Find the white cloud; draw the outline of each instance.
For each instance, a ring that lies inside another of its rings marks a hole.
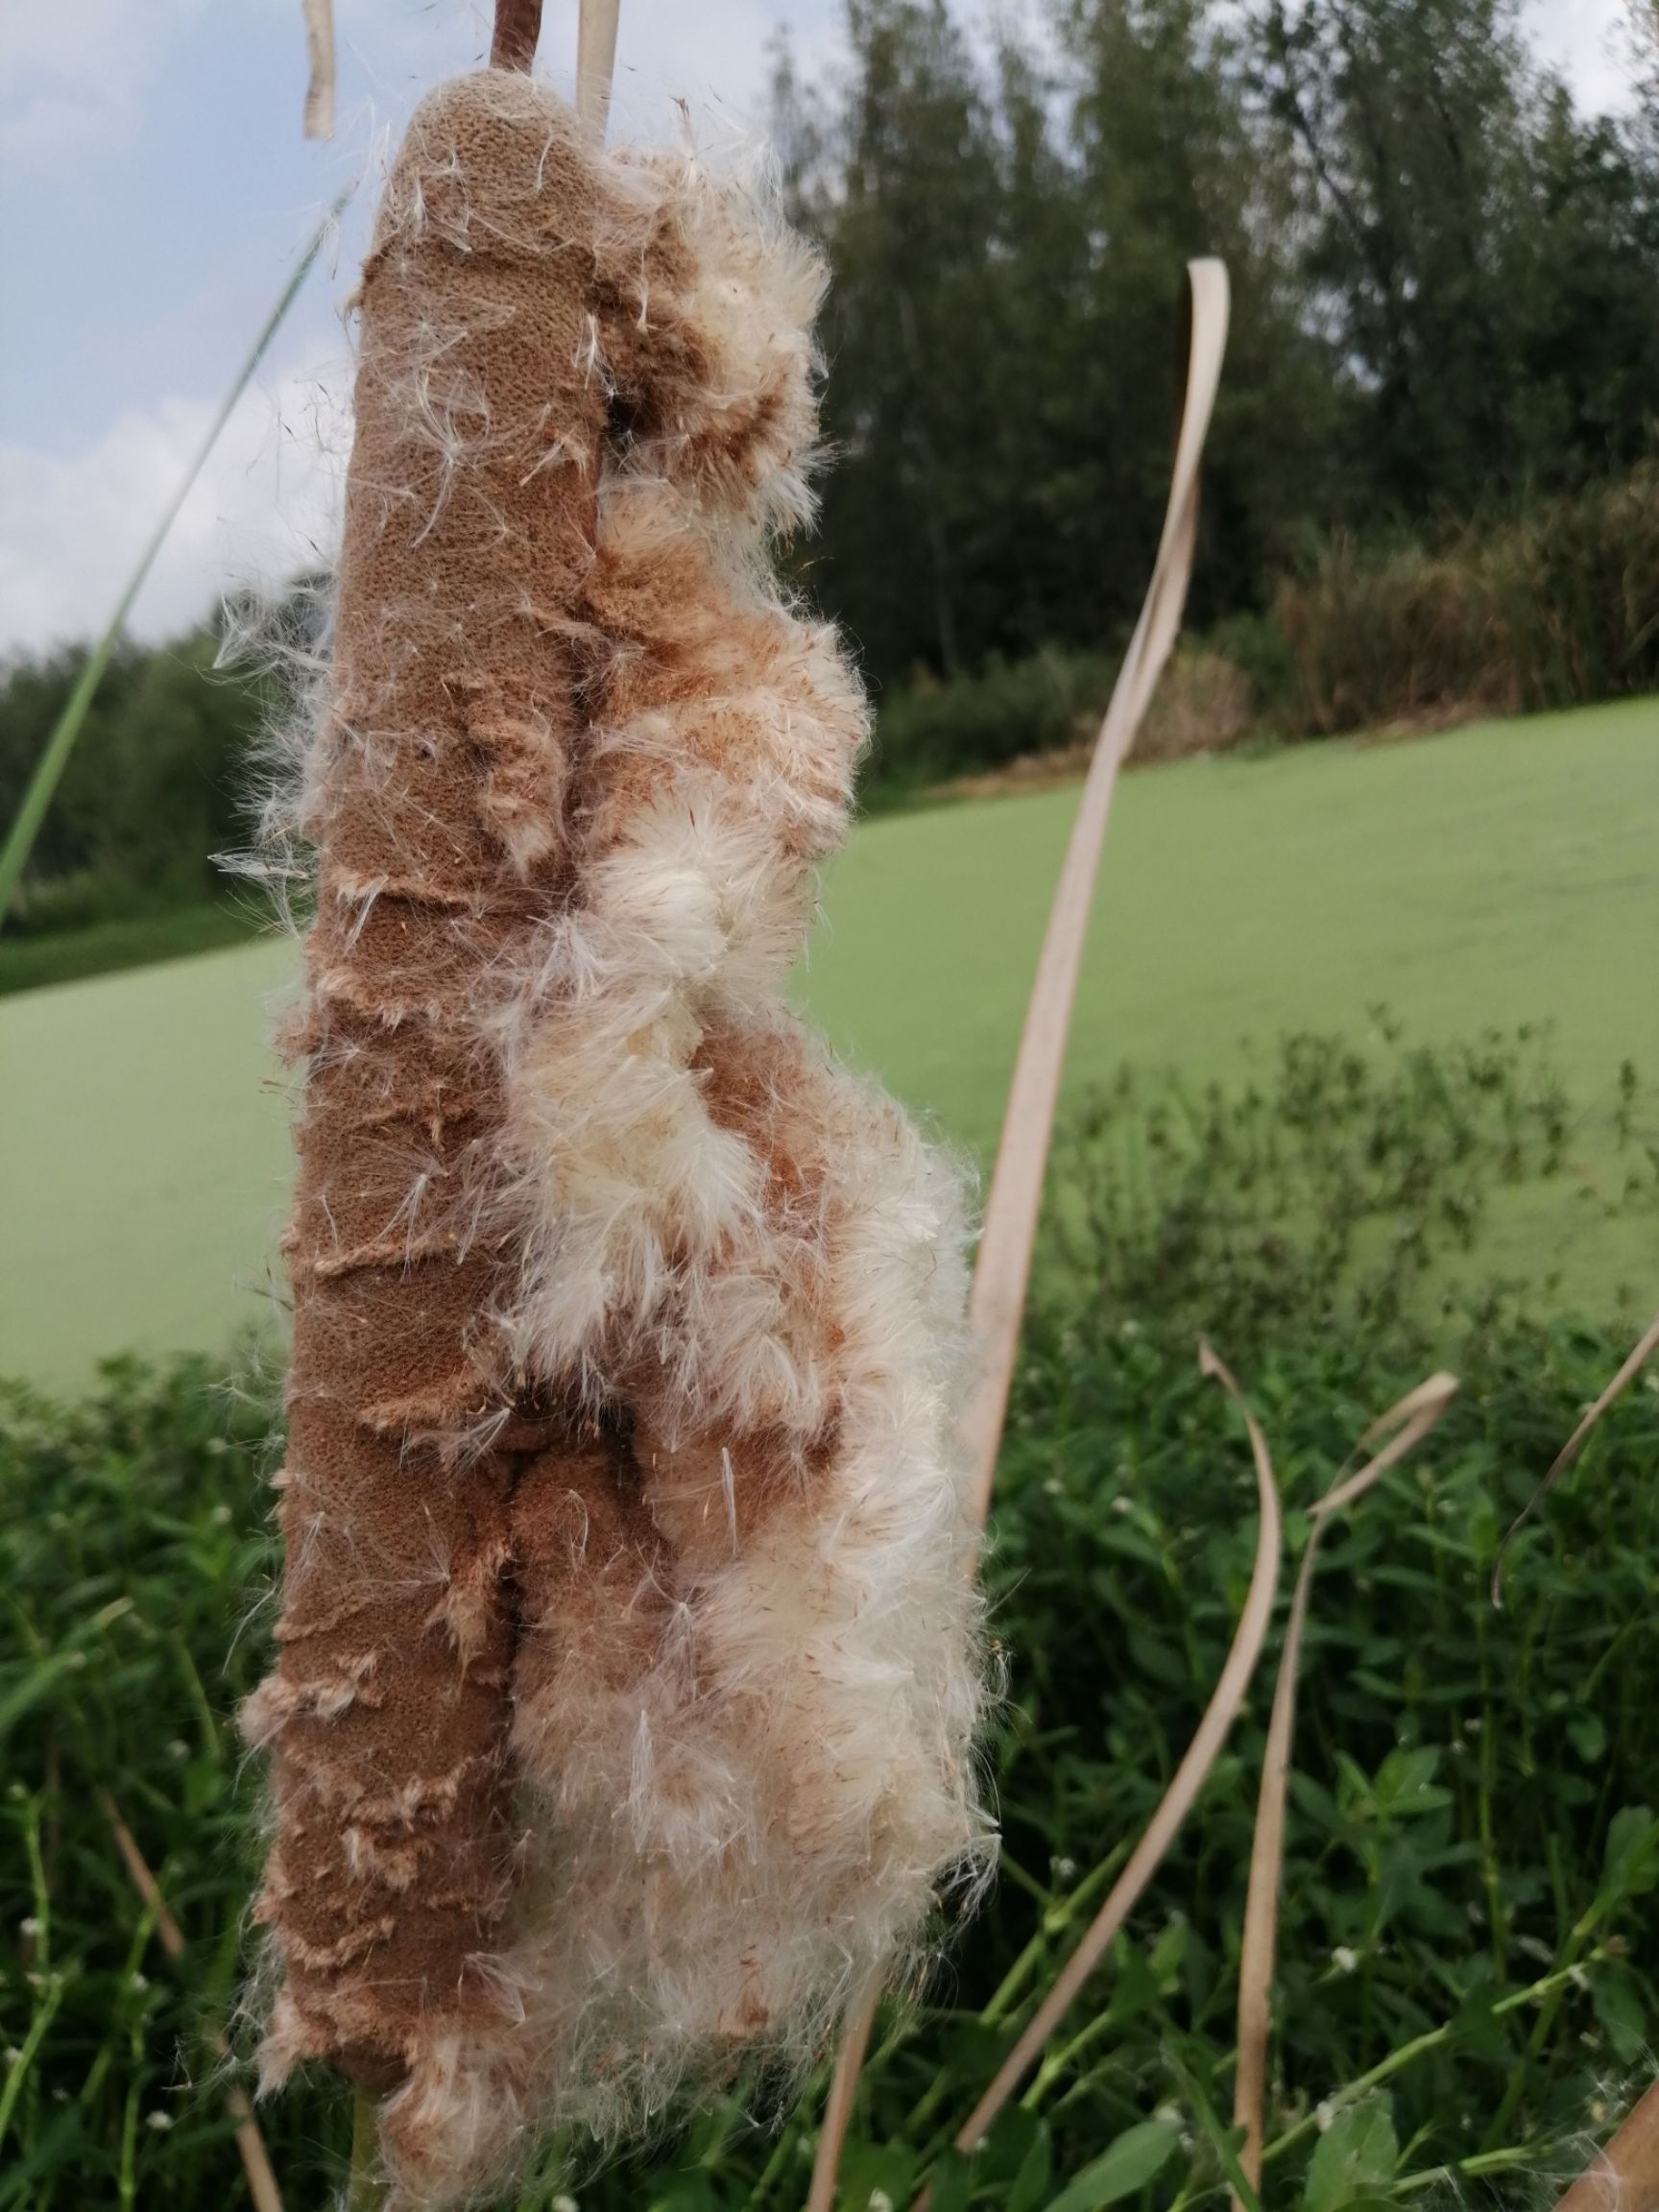
[[[97,631],[212,417],[212,395],[191,390],[197,351],[186,318],[180,323],[177,367],[163,368],[156,387],[174,397],[135,406],[117,353],[84,419],[94,435],[54,421],[50,379],[32,391],[29,433],[0,445],[0,650]],[[211,95],[228,32],[225,12],[197,0],[0,0],[0,163],[68,201],[92,151],[119,146],[126,191],[164,199],[189,148],[156,121],[161,86]],[[226,584],[283,573],[329,545],[342,463],[344,370],[318,378],[295,374],[244,398],[164,548],[132,619],[141,634],[160,636],[200,616]],[[843,51],[837,0],[628,0],[621,12],[613,133],[654,138],[675,129],[674,98],[741,122],[763,119],[771,39],[786,25],[808,82],[835,68]],[[337,280],[318,271],[287,344],[325,346],[318,292],[344,290],[376,186],[375,124],[395,132],[425,86],[478,60],[487,42],[491,10],[484,0],[354,0],[337,6],[343,117],[334,173],[362,160],[369,174]],[[1527,0],[1526,20],[1541,53],[1563,68],[1587,107],[1616,106],[1626,92],[1618,39],[1625,0]],[[245,22],[292,38],[295,115],[289,161],[261,205],[232,195],[203,209],[203,228],[249,242],[251,257],[274,262],[270,209],[319,188],[316,165],[301,165],[297,120],[303,43],[299,0],[239,0]],[[108,185],[102,173],[65,236],[91,258],[44,260],[35,297],[12,302],[20,324],[54,331],[64,349],[95,346],[79,299],[97,288],[97,200]],[[548,0],[540,49],[541,72],[567,86],[575,50],[576,0]],[[179,272],[157,254],[152,296],[164,306],[180,299]],[[992,0],[955,0],[964,16],[984,19]]]
[[[48,6],[13,2],[0,12],[0,160],[36,170],[109,147],[141,132],[146,91],[166,62],[168,51],[204,9],[200,0],[53,0]]]
[[[1601,113],[1628,103],[1630,95],[1625,0],[1532,0],[1526,13],[1527,26],[1539,55],[1562,72],[1581,108]]]
[[[215,410],[203,402],[175,397],[151,410],[125,414],[90,448],[65,459],[18,444],[0,445],[0,651],[91,635],[103,628],[138,557],[205,437]],[[207,613],[228,584],[272,583],[332,555],[349,430],[344,368],[319,375],[296,375],[243,395],[171,530],[130,619],[135,635],[154,638],[176,633]]]

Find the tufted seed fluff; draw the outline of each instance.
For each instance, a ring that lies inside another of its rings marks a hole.
[[[286,1559],[276,1669],[245,1708],[247,1735],[270,1751],[275,1830],[258,1912],[270,1938],[265,2083],[321,2058],[383,2096],[381,2143],[399,2202],[460,2204],[503,2187],[550,2128],[637,2130],[757,2055],[788,2073],[817,2056],[853,1989],[917,1962],[941,1896],[983,1878],[994,1844],[973,1768],[983,1693],[973,1545],[953,1423],[966,1355],[962,1178],[884,1095],[842,1070],[785,1009],[822,860],[842,839],[867,708],[832,632],[793,610],[770,565],[775,534],[808,518],[819,262],[745,187],[687,155],[600,154],[544,86],[494,70],[442,86],[419,109],[393,170],[363,280],[356,417],[330,675],[303,746],[297,818],[316,858],[303,1003],[286,1041],[304,1076],[291,1230],[294,1349],[279,1510]]]

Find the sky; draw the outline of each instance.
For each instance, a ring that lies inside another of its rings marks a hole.
[[[307,143],[300,132],[306,65],[301,0],[0,0],[0,653],[39,648],[101,629],[141,547],[188,466],[246,354],[333,197],[355,180],[359,188],[176,523],[131,619],[137,636],[161,638],[201,617],[224,589],[272,582],[328,556],[349,439],[349,355],[344,315],[390,140],[426,86],[483,60],[491,12],[482,0],[336,0],[340,115],[332,143]],[[839,66],[841,0],[622,0],[612,134],[659,139],[676,130],[679,99],[706,133],[762,125],[773,41],[784,30],[808,81]],[[1605,108],[1622,96],[1616,36],[1622,0],[1529,0],[1528,18],[1539,51],[1566,72],[1583,105]],[[567,89],[575,52],[575,0],[546,0],[538,71]]]

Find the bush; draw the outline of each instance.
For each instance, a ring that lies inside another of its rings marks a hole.
[[[1250,733],[1255,722],[1255,689],[1245,671],[1222,652],[1186,643],[1177,647],[1164,672],[1131,750],[1131,757],[1143,763],[1172,760],[1195,754],[1226,750]]]
[[[1347,539],[1327,548],[1310,578],[1282,588],[1273,610],[1293,663],[1293,720],[1303,732],[1321,734],[1401,721],[1436,721],[1477,713],[1574,706],[1659,689],[1659,464],[1649,463],[1629,476],[1536,505],[1517,519],[1484,531],[1467,531],[1440,554],[1409,548],[1368,559]]]
[[[865,773],[863,797],[871,805],[915,793],[949,777],[1005,766],[1016,759],[1063,750],[1093,735],[1110,696],[1117,662],[1109,656],[1045,649],[1025,661],[993,663],[980,674],[943,682],[920,675],[907,687],[886,691],[878,697],[874,751]]]
[[[1287,1832],[1268,2167],[1273,2197],[1288,2203],[1310,2156],[1360,2159],[1368,2197],[1411,2205],[1443,2167],[1481,2185],[1583,2162],[1585,2130],[1626,2093],[1658,2032],[1659,1826],[1647,1809],[1659,1758],[1651,1651],[1659,1398],[1632,1391],[1515,1548],[1503,1612],[1486,1599],[1497,1539],[1629,1340],[1599,1321],[1545,1320],[1507,1298],[1440,1306],[1437,1260],[1478,1249],[1485,1201],[1506,1181],[1549,1172],[1570,1107],[1536,1053],[1495,1042],[1439,1056],[1302,1040],[1244,1096],[1121,1090],[1069,1134],[1012,1406],[986,1575],[1013,1681],[993,1754],[1007,1842],[999,1888],[922,2002],[878,2043],[849,2148],[844,2205],[909,2201],[1098,1900],[1174,1768],[1231,1638],[1255,1540],[1250,1465],[1238,1416],[1195,1370],[1193,1327],[1213,1327],[1269,1431],[1297,1551],[1307,1503],[1326,1486],[1370,1417],[1420,1376],[1433,1336],[1450,1343],[1465,1386],[1442,1429],[1331,1534],[1314,1598]],[[275,1571],[264,1479],[276,1455],[274,1382],[193,1362],[165,1373],[117,1365],[88,1404],[63,1410],[15,1389],[0,1403],[0,1731],[7,1741],[0,2038],[17,2054],[0,2086],[5,2203],[21,2211],[114,2201],[214,2212],[241,2187],[210,2039],[231,1998],[256,1855],[255,1796],[228,1716],[262,1666],[268,1616],[248,1606]],[[1165,2160],[1143,2206],[1220,2193],[1243,1885],[1269,1690],[1264,1675],[1172,1857],[1020,2105],[1003,2116],[955,2202],[1035,2207],[1130,2127],[1166,2111]],[[824,2076],[777,2136],[756,2123],[753,2081],[680,2137],[594,2172],[591,2158],[524,2193],[525,2212],[570,2187],[588,2212],[782,2207],[802,2201]],[[347,2098],[325,2079],[294,2087],[263,2119],[289,2202],[323,2202],[349,2132]],[[162,1959],[98,1801],[107,1789],[134,1831],[189,1941],[180,1970]],[[1321,2107],[1360,2092],[1326,2134]]]

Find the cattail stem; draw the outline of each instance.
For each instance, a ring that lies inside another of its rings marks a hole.
[[[349,2175],[347,2203],[349,2212],[378,2212],[386,2199],[379,2159],[377,2101],[369,2091],[360,2088],[355,2093]]]

